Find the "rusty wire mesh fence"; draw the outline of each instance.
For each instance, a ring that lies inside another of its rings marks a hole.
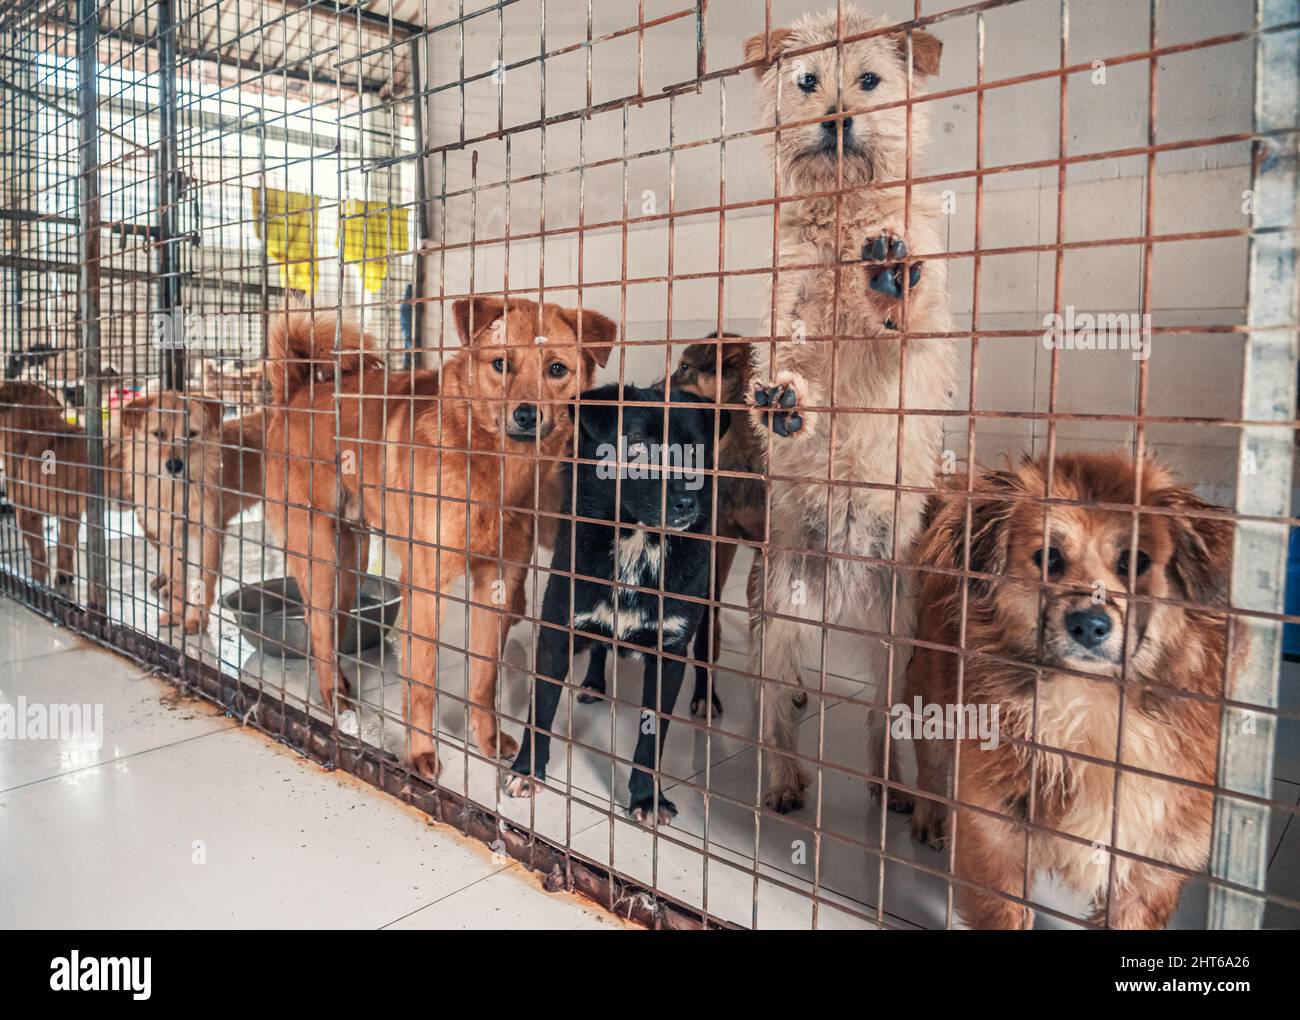
[[[1299,608],[1285,598],[1293,548],[1297,356],[1296,204],[1300,13],[1296,0],[874,0],[586,0],[17,0],[0,11],[2,305],[0,591],[132,656],[329,767],[345,769],[637,921],[665,927],[1297,927],[1295,862],[1300,786]]]

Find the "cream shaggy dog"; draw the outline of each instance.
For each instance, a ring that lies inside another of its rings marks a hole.
[[[924,259],[942,250],[939,204],[898,183],[910,174],[909,159],[926,135],[926,106],[899,106],[938,70],[941,42],[922,30],[887,32],[836,45],[889,24],[845,4],[841,23],[834,10],[747,40],[745,53],[761,77],[765,122],[775,127],[771,142],[782,197],[779,257],[775,278],[774,341],[754,344],[752,423],[763,435],[771,481],[770,552],[750,591],[752,669],[768,679],[762,716],[769,777],[768,807],[783,813],[802,807],[807,778],[792,756],[770,750],[795,748],[797,707],[804,699],[800,669],[824,620],[884,634],[911,634],[913,610],[888,566],[859,558],[901,559],[919,531],[925,494],[899,494],[895,486],[931,487],[940,451],[943,418],[932,413],[901,417],[889,409],[936,410],[950,407],[955,373],[951,340],[899,338],[950,331],[944,262]],[[872,768],[877,771],[883,715],[872,724]],[[895,673],[901,676],[909,648],[895,649]],[[884,694],[883,654],[873,678]]]

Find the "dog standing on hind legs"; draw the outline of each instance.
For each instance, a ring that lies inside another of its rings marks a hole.
[[[937,73],[942,44],[923,29],[890,31],[841,45],[836,10],[748,39],[746,57],[756,63],[782,196],[777,270],[774,274],[774,341],[754,344],[752,424],[764,438],[770,493],[769,551],[750,583],[752,672],[765,676],[762,731],[768,767],[767,806],[782,813],[800,808],[808,780],[793,755],[797,737],[796,701],[809,640],[832,621],[889,634],[891,601],[898,606],[892,633],[909,633],[911,606],[886,567],[843,556],[889,559],[900,557],[919,530],[925,495],[896,492],[894,486],[931,487],[940,450],[943,420],[936,414],[899,414],[845,411],[839,408],[900,408],[933,412],[950,407],[956,369],[948,340],[910,337],[950,331],[945,262],[925,258],[942,250],[939,205],[899,184],[909,173],[909,157],[926,133],[926,107],[898,105],[917,93],[918,80]],[[846,4],[842,10],[844,38],[866,34],[889,24]],[[868,743],[869,770],[879,775],[884,716],[874,712]],[[903,650],[895,649],[895,672],[901,675]],[[883,676],[876,676],[878,699],[887,690]]]

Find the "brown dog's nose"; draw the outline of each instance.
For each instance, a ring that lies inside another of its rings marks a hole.
[[[183,461],[178,458],[173,457],[166,461],[164,466],[168,473],[174,476],[178,476],[183,473],[185,465]]]
[[[1066,629],[1072,639],[1086,649],[1094,649],[1105,641],[1112,628],[1110,617],[1104,612],[1095,610],[1077,611],[1067,614],[1064,619]]]
[[[521,404],[514,409],[512,417],[515,428],[520,431],[532,431],[536,428],[538,417],[536,406],[531,404]]]

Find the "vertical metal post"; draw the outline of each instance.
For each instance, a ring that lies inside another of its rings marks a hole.
[[[411,365],[415,368],[425,368],[423,361],[425,307],[421,299],[425,296],[425,257],[423,249],[429,234],[429,221],[427,205],[427,195],[424,118],[426,98],[423,94],[423,82],[421,45],[427,46],[422,35],[410,40],[411,86],[414,103],[414,143],[416,155],[415,188],[417,241],[413,275],[412,340]]]
[[[184,331],[178,319],[183,313],[180,291],[180,268],[177,220],[180,198],[180,183],[177,154],[177,112],[175,24],[173,0],[157,0],[158,27],[157,48],[159,67],[159,146],[157,163],[158,209],[158,290],[159,310],[171,327],[164,335],[169,338],[169,345],[162,353],[161,370],[164,388],[184,390],[186,381],[186,355],[181,341]]]
[[[14,80],[21,88],[10,89],[8,122],[5,127],[12,141],[10,148],[13,160],[7,177],[9,184],[5,205],[6,209],[28,211],[35,190],[31,176],[32,147],[36,144],[35,111],[27,107],[27,97],[21,90],[35,88],[31,57],[23,30],[14,30],[11,50],[20,57],[14,71]],[[11,270],[12,317],[6,354],[15,356],[21,349],[25,334],[23,327],[24,285],[22,262],[35,247],[30,242],[35,232],[22,215],[16,215],[9,228],[11,232],[11,249],[17,257]]]
[[[81,226],[79,241],[79,303],[87,444],[87,461],[90,471],[91,491],[87,509],[87,571],[89,607],[102,613],[107,609],[107,562],[106,551],[100,347],[100,209],[98,179],[98,99],[97,82],[98,0],[78,0],[77,48],[79,85],[78,91],[79,151],[78,197]]]
[[[1297,279],[1296,248],[1297,128],[1300,124],[1300,74],[1295,57],[1300,48],[1300,29],[1272,30],[1300,19],[1300,0],[1259,0],[1257,11],[1253,207],[1241,415],[1248,421],[1275,422],[1242,428],[1236,504],[1237,513],[1275,520],[1244,520],[1237,524],[1231,601],[1236,608],[1277,614],[1284,611],[1286,568],[1293,469],[1297,352]],[[1263,892],[1266,881],[1269,814],[1267,803],[1243,802],[1226,793],[1218,798],[1210,871],[1214,877]],[[1276,717],[1243,708],[1224,711],[1218,783],[1224,790],[1271,800]],[[1282,623],[1251,618],[1245,621],[1250,643],[1248,659],[1226,693],[1231,699],[1265,709],[1276,707],[1282,652]],[[1263,921],[1264,896],[1215,886],[1209,897],[1208,928],[1258,928]]]

